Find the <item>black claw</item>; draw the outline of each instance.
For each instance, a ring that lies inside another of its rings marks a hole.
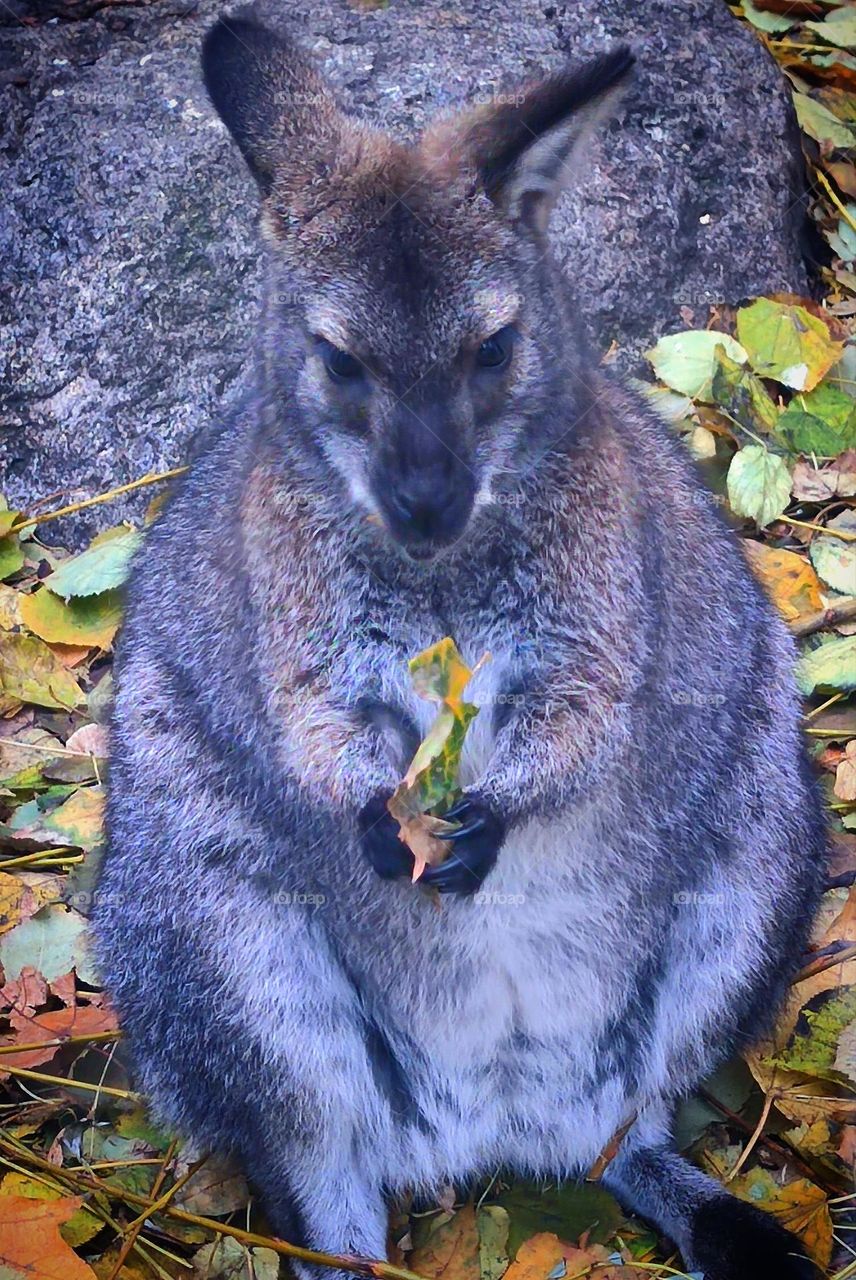
[[[463,797],[450,809],[443,815],[444,820],[455,819],[467,811],[470,806],[469,798]]]
[[[399,826],[389,813],[386,805],[387,795],[378,795],[367,803],[358,816],[361,848],[369,863],[382,879],[394,879],[406,876],[412,876],[414,865],[413,855],[399,837]]]

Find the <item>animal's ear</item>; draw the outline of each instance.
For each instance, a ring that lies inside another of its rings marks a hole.
[[[202,70],[210,99],[239,146],[264,195],[270,191],[277,170],[289,162],[311,163],[311,156],[327,153],[338,144],[344,119],[323,79],[295,44],[246,17],[237,16],[220,19],[206,34],[202,51]]]
[[[599,120],[612,114],[635,61],[628,46],[620,46],[582,65],[573,66],[504,95],[498,103],[478,107],[429,131],[422,143],[435,165],[451,164],[475,171],[483,189],[510,220],[524,224],[540,234],[545,230],[555,200],[572,179],[576,161],[587,136]]]

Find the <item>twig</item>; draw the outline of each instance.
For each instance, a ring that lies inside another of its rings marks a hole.
[[[350,1255],[335,1255],[306,1249],[275,1238],[266,1237],[207,1218],[168,1206],[162,1211],[164,1216],[233,1238],[246,1245],[269,1248],[279,1254],[322,1266],[346,1271],[380,1280],[425,1280],[415,1273],[387,1262]],[[68,1183],[80,1188],[87,1188],[105,1195],[151,1211],[154,1202],[121,1186],[112,1186],[95,1177],[64,1170]],[[27,1149],[14,1145],[7,1136],[0,1134],[0,1149],[12,1150],[17,1159],[31,1163],[35,1167],[56,1175],[60,1172],[46,1160]]]
[[[818,167],[815,171],[815,176],[820,182],[833,204],[841,215],[848,223],[853,230],[856,231],[856,221],[839,198],[832,187],[824,173]]]
[[[9,529],[10,533],[17,532],[24,528],[49,522],[100,503],[106,502],[142,487],[167,480],[185,473],[189,469],[185,466],[158,473],[150,473],[127,484],[98,495],[68,505],[45,514],[27,517],[22,515]]]
[[[34,864],[43,865],[47,862],[50,865],[61,865],[73,862],[80,862],[84,860],[84,854],[75,852],[73,847],[58,846],[15,857],[5,860],[0,860],[0,871],[5,871],[12,867],[30,866]]]
[[[856,533],[841,529],[836,529],[815,523],[781,515],[777,518],[777,522],[811,530],[846,541],[856,541]]]
[[[135,1244],[148,1215],[144,1213],[136,1218],[129,1226],[115,1262],[106,1280],[117,1280],[118,1275],[124,1263]],[[167,1175],[168,1167],[174,1155],[178,1145],[177,1140],[173,1138],[164,1157],[159,1171],[152,1186],[151,1196],[157,1197]]]
[[[122,1033],[117,1029],[115,1030],[107,1030],[83,1036],[58,1037],[54,1039],[26,1044],[0,1045],[0,1055],[33,1051],[48,1047],[63,1047],[71,1045],[93,1043],[121,1039]],[[0,1068],[1,1071],[9,1068]]]
[[[828,955],[819,955],[803,967],[794,977],[791,981],[791,985],[795,985],[802,981],[848,961],[856,958],[856,943],[844,946],[835,953]]]
[[[826,1180],[821,1177],[818,1170],[814,1168],[794,1149],[786,1141],[767,1135],[762,1135],[758,1142],[779,1159],[789,1161],[814,1183],[822,1186]],[[696,1091],[699,1096],[728,1120],[730,1124],[751,1136],[755,1129],[737,1113],[731,1110],[713,1094],[703,1087],[699,1087]]]
[[[771,1088],[766,1094],[764,1104],[761,1115],[755,1129],[731,1171],[727,1175],[724,1181],[728,1183],[737,1177],[760,1140],[774,1102],[779,1094]]]
[[[792,634],[796,636],[806,636],[825,628],[835,626],[856,619],[856,598],[851,598],[793,620],[789,624]]]
[[[56,1076],[24,1068],[12,1066],[3,1066],[2,1070],[12,1075],[47,1083],[65,1088],[71,1088],[137,1102],[145,1101],[141,1095],[134,1092]]]

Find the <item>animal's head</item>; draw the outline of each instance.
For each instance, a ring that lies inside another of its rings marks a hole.
[[[240,147],[261,190],[265,234],[272,249],[267,318],[267,352],[275,389],[294,401],[300,445],[337,472],[351,501],[382,520],[391,537],[414,557],[427,557],[460,538],[474,511],[572,429],[582,403],[574,310],[546,252],[545,234],[551,209],[574,172],[579,145],[596,117],[604,113],[634,61],[625,47],[442,120],[408,147],[342,113],[321,76],[291,43],[243,17],[221,20],[205,38],[203,65],[207,92]]]

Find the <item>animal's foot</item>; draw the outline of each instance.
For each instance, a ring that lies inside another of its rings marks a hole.
[[[728,1195],[711,1201],[698,1210],[694,1220],[690,1255],[691,1270],[703,1273],[705,1280],[823,1280],[822,1273],[806,1255],[804,1247],[798,1239],[783,1228],[769,1215]]]

